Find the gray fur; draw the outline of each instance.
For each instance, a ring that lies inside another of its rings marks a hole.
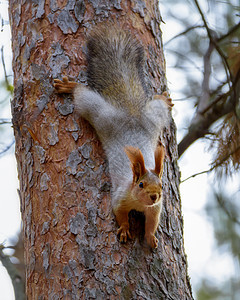
[[[144,66],[144,53],[142,45],[128,33],[115,27],[107,26],[109,27],[101,27],[93,32],[90,36],[87,44],[88,48],[88,72],[87,70],[89,88],[80,85],[75,88],[74,93],[74,97],[75,111],[91,123],[95,129],[102,143],[108,159],[110,174],[112,182],[112,192],[113,210],[116,206],[121,195],[125,193],[132,180],[132,173],[129,160],[124,150],[125,146],[129,146],[138,147],[142,152],[145,162],[146,169],[154,169],[155,164],[154,155],[160,133],[169,121],[169,110],[167,104],[161,100],[155,100],[149,99],[144,79],[143,64]]]
[[[141,44],[128,32],[118,28],[110,23],[109,26],[101,26],[93,31],[90,36],[87,43],[87,74],[89,87],[99,93],[108,101],[113,105],[122,109],[132,110],[132,113],[137,113],[146,105],[148,91],[145,83],[143,70],[145,58],[144,55],[144,50]]]
[[[145,163],[147,169],[154,169],[155,164],[154,157],[154,152],[157,145],[159,134],[167,124],[169,114],[167,105],[162,100],[154,100],[150,101],[139,118],[133,117],[126,112],[115,107],[109,103],[99,94],[81,86],[75,89],[74,95],[75,109],[82,117],[89,121],[96,131],[102,143],[108,159],[110,175],[112,183],[112,192],[113,208],[117,203],[119,196],[126,191],[127,187],[132,180],[132,172],[130,167],[130,163],[124,151],[124,146],[132,146],[137,147],[142,151]]]

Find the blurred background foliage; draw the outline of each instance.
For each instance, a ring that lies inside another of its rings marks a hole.
[[[181,101],[188,102],[193,109],[181,115],[181,119],[178,123],[179,149],[180,155],[184,155],[193,142],[200,138],[204,139],[207,151],[211,152],[212,162],[207,173],[214,172],[214,183],[211,195],[209,195],[205,209],[208,219],[213,225],[216,243],[220,252],[229,255],[234,263],[234,274],[220,283],[214,282],[202,275],[197,285],[193,287],[197,300],[240,300],[240,203],[239,175],[240,153],[240,106],[239,102],[240,52],[239,40],[240,36],[240,9],[238,0],[203,0],[199,1],[193,0],[161,0],[160,5],[160,10],[167,27],[171,21],[175,27],[167,30],[172,34],[164,46],[164,50],[171,61],[171,67],[180,80],[171,83],[180,98],[174,99],[174,103]],[[5,117],[6,106],[8,106],[13,93],[12,78],[12,70],[5,65],[6,52],[2,46],[0,66],[1,73],[0,92],[0,157],[9,151],[14,143],[10,119]],[[8,19],[0,14],[0,25],[1,33],[8,24]],[[226,187],[226,182],[230,183],[230,189]],[[17,252],[12,256],[18,257]],[[20,247],[18,243],[16,249]]]
[[[3,40],[0,44],[0,102],[0,157],[12,147],[14,143],[14,140],[11,128],[11,121],[8,115],[7,110],[9,110],[9,105],[10,99],[13,94],[13,78],[12,73],[11,66],[8,61],[8,63],[6,67],[5,59],[6,49],[4,49]],[[9,25],[9,22],[5,15],[3,17],[0,10],[0,30],[2,34],[6,25]],[[9,38],[10,40],[10,35]]]
[[[210,0],[198,1],[194,0],[180,1],[169,0],[171,1],[160,1],[160,7],[164,7],[164,14],[163,21],[174,21],[178,33],[165,42],[165,54],[171,58],[171,66],[179,75],[181,84],[176,87],[175,91],[180,97],[177,101],[184,101],[192,104],[193,114],[182,115],[178,127],[178,134],[180,138],[179,147],[179,155],[184,155],[190,145],[200,137],[205,141],[206,149],[211,154],[212,162],[208,170],[200,173],[214,172],[214,182],[209,182],[212,186],[212,193],[208,196],[206,208],[207,219],[213,224],[214,234],[219,253],[231,256],[234,266],[234,274],[230,277],[226,276],[224,282],[216,283],[202,274],[201,278],[194,290],[197,300],[235,300],[240,299],[240,187],[239,183],[240,147],[240,105],[239,101],[240,53],[240,46],[239,42],[240,36],[240,10],[239,1],[229,0],[224,1]]]

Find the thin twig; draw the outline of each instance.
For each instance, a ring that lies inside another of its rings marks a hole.
[[[217,51],[222,59],[226,74],[227,77],[230,77],[228,81],[233,81],[232,78],[231,70],[226,57],[222,50],[221,49],[218,45],[217,43],[218,41],[219,40],[214,37],[213,38],[212,31],[208,26],[207,22],[203,13],[201,9],[197,0],[194,0],[194,1],[201,16],[203,22],[208,34],[210,40],[214,45]]]
[[[222,197],[219,197],[216,193],[216,198],[218,203],[220,207],[225,213],[228,217],[230,219],[235,223],[239,225],[240,225],[240,221],[236,218],[238,217],[232,215],[232,214],[227,208],[225,204],[225,202]]]
[[[14,139],[5,149],[0,152],[0,157],[5,153],[14,145],[15,141]]]
[[[165,46],[172,41],[177,38],[181,36],[186,34],[192,30],[199,28],[204,28],[204,26],[202,25],[195,25],[197,26],[193,26],[188,28],[184,31],[178,34],[166,42],[164,45]]]
[[[240,22],[231,28],[230,29],[227,33],[218,38],[217,41],[219,42],[223,41],[223,40],[231,35],[240,28]]]
[[[12,123],[10,119],[4,119],[0,118],[0,125],[5,124],[11,124]]]
[[[239,146],[227,155],[220,161],[212,166],[210,169],[199,172],[192,175],[181,181],[180,183],[182,183],[190,179],[191,178],[193,178],[199,175],[200,175],[211,172],[212,171],[223,164],[228,158],[240,149],[240,146]]]
[[[2,64],[4,72],[4,76],[6,85],[8,90],[10,90],[10,86],[7,76],[6,68],[4,59],[4,55],[3,51],[4,47],[3,45],[1,48],[1,56]]]
[[[173,53],[184,59],[190,63],[190,64],[194,66],[194,68],[198,70],[199,72],[203,73],[202,69],[196,65],[196,63],[187,56],[175,50],[169,49],[165,49],[165,50]]]
[[[197,96],[195,94],[194,96],[192,95],[188,96],[187,96],[183,98],[177,98],[175,99],[174,97],[174,102],[180,102],[187,101],[192,98]]]
[[[231,91],[231,90],[227,92],[221,95],[220,95],[213,101],[202,111],[200,113],[203,115],[204,114],[215,105],[224,98],[228,97],[230,95]]]
[[[192,175],[186,178],[180,182],[180,184],[185,182],[186,181],[199,175],[200,175],[211,172],[212,170],[212,168],[210,168],[210,169],[199,172]]]
[[[240,74],[240,72],[238,72],[232,85],[232,86],[229,91],[221,95],[220,95],[212,102],[201,112],[199,112],[203,115],[204,114],[216,104],[221,100],[226,97],[230,96],[230,95],[233,91],[235,98],[235,103],[237,99],[234,90],[235,92],[235,88],[238,83],[239,78]]]

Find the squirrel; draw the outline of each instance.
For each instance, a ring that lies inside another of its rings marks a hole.
[[[132,238],[129,228],[128,214],[132,210],[143,212],[145,216],[145,238],[150,248],[156,248],[159,240],[154,236],[160,220],[162,201],[162,177],[165,152],[164,148],[159,142],[159,136],[164,127],[168,125],[170,118],[170,111],[173,104],[166,91],[161,95],[149,97],[144,75],[144,66],[145,60],[144,49],[140,42],[127,31],[113,26],[101,26],[92,31],[87,40],[87,80],[88,86],[71,81],[65,76],[62,80],[54,79],[55,90],[59,93],[73,93],[74,109],[77,114],[87,120],[94,127],[106,153],[112,186],[111,190],[112,206],[119,228],[116,234],[120,236],[120,243]]]

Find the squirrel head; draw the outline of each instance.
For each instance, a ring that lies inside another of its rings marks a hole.
[[[129,146],[125,147],[125,151],[130,161],[133,174],[133,180],[131,190],[131,194],[133,198],[139,200],[139,208],[142,206],[151,206],[157,204],[161,200],[162,188],[163,160],[164,162],[165,151],[163,146],[159,145],[155,151],[155,170],[146,170],[144,160],[142,153],[140,149]]]

